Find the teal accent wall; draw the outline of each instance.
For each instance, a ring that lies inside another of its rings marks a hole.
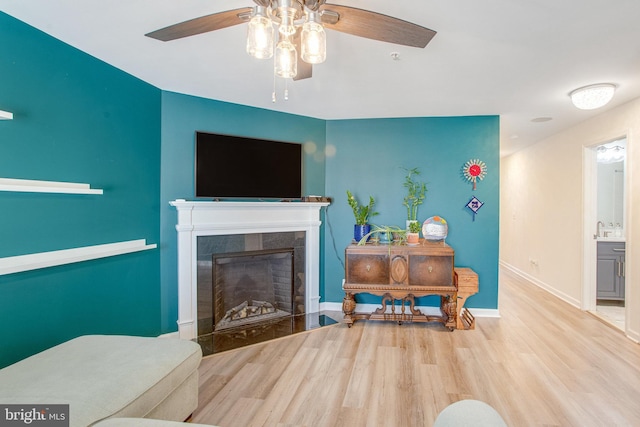
[[[14,121],[0,121],[0,177],[85,183],[104,190],[104,195],[80,195],[0,192],[0,257],[4,257],[138,239],[147,239],[147,243],[159,243],[161,91],[154,87],[73,48],[0,12],[0,109],[14,113]],[[146,335],[151,336],[160,334],[160,263],[159,249],[132,254],[0,276],[0,367],[76,336],[90,333]]]
[[[174,207],[168,205],[170,201],[178,199],[194,200],[194,163],[195,131],[201,131],[292,142],[305,144],[303,195],[316,194],[321,195],[325,193],[324,182],[325,158],[324,153],[326,122],[318,119],[282,113],[169,92],[162,92],[162,170],[161,211],[162,273],[162,331],[168,332],[177,330],[177,233],[175,227],[177,220],[177,213]]]
[[[353,218],[344,193],[350,188],[359,199],[372,195],[377,199],[375,223],[404,225],[405,212],[402,206],[404,167],[420,167],[429,187],[426,203],[419,209],[420,220],[438,214],[450,221],[448,242],[456,250],[456,265],[471,267],[480,274],[480,293],[467,301],[471,308],[497,308],[499,177],[498,117],[409,118],[327,121],[162,91],[73,48],[0,12],[0,109],[15,113],[13,121],[0,121],[0,177],[88,183],[105,191],[103,196],[0,192],[0,257],[139,239],[160,245],[158,249],[68,265],[0,276],[0,367],[81,334],[123,334],[152,336],[177,330],[177,214],[169,202],[178,198],[193,199],[195,130],[305,143],[304,193],[331,196],[334,200],[323,219],[321,250],[321,296],[323,302],[341,302],[344,249],[352,238]],[[488,175],[475,192],[461,176],[462,165],[471,158],[480,158],[488,164]],[[465,206],[473,194],[485,203],[474,221]]]
[[[495,116],[468,117],[374,119],[332,121],[327,122],[327,151],[336,153],[326,161],[326,194],[335,200],[327,212],[328,223],[324,259],[325,275],[323,301],[338,302],[343,298],[341,284],[344,277],[344,250],[353,237],[354,218],[346,197],[347,188],[365,204],[371,194],[376,200],[375,210],[380,213],[370,221],[376,224],[405,226],[406,210],[403,205],[405,168],[418,167],[428,188],[426,199],[417,212],[420,222],[436,214],[448,220],[449,234],[446,241],[455,251],[455,265],[469,267],[479,274],[480,292],[467,300],[466,307],[497,309],[499,224],[499,118]],[[474,192],[471,184],[463,179],[462,168],[467,160],[479,158],[487,164],[487,175]],[[466,205],[473,195],[485,203],[474,220]],[[422,305],[437,305],[433,296],[417,301]],[[375,303],[379,298],[358,296],[358,302]]]

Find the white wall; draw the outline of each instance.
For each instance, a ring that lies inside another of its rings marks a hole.
[[[640,98],[583,122],[576,126],[502,159],[501,164],[500,259],[502,264],[526,277],[577,307],[581,307],[583,271],[583,147],[605,142],[627,135],[627,167],[631,184],[628,192],[626,272],[628,326],[627,334],[636,341],[640,341],[640,263],[637,258],[640,253],[640,173],[634,173],[633,168],[640,167]]]

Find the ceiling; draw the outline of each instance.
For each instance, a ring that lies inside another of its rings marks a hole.
[[[331,3],[366,9],[400,18],[436,30],[437,34],[425,49],[399,46],[327,30],[327,62],[313,67],[313,78],[288,83],[289,100],[283,98],[284,82],[278,78],[276,89],[277,102],[271,102],[274,82],[272,61],[254,59],[245,53],[246,29],[244,25],[168,42],[162,42],[143,36],[148,32],[176,23],[216,12],[253,5],[252,0],[0,0],[0,10],[25,22],[81,50],[164,90],[323,119],[487,115],[501,115],[501,156],[509,154],[609,109],[640,96],[640,0],[527,0],[326,0]],[[610,82],[618,86],[613,102],[599,110],[584,111],[573,108],[567,95],[571,90],[588,84]],[[392,53],[399,53],[399,60],[392,59]]]

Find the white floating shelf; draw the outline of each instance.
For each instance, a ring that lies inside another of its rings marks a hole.
[[[0,110],[0,120],[12,120],[13,118],[13,113]]]
[[[0,258],[0,275],[4,275],[38,269],[85,261],[130,253],[157,248],[157,244],[147,244],[145,239],[136,240],[106,244],[61,250],[23,255],[10,257]]]
[[[103,189],[92,189],[89,184],[77,183],[30,180],[20,179],[0,178],[0,191],[21,192],[57,193],[76,194],[103,194]]]

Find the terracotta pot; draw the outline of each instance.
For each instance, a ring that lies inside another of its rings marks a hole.
[[[407,244],[418,244],[419,242],[419,233],[407,233]]]

